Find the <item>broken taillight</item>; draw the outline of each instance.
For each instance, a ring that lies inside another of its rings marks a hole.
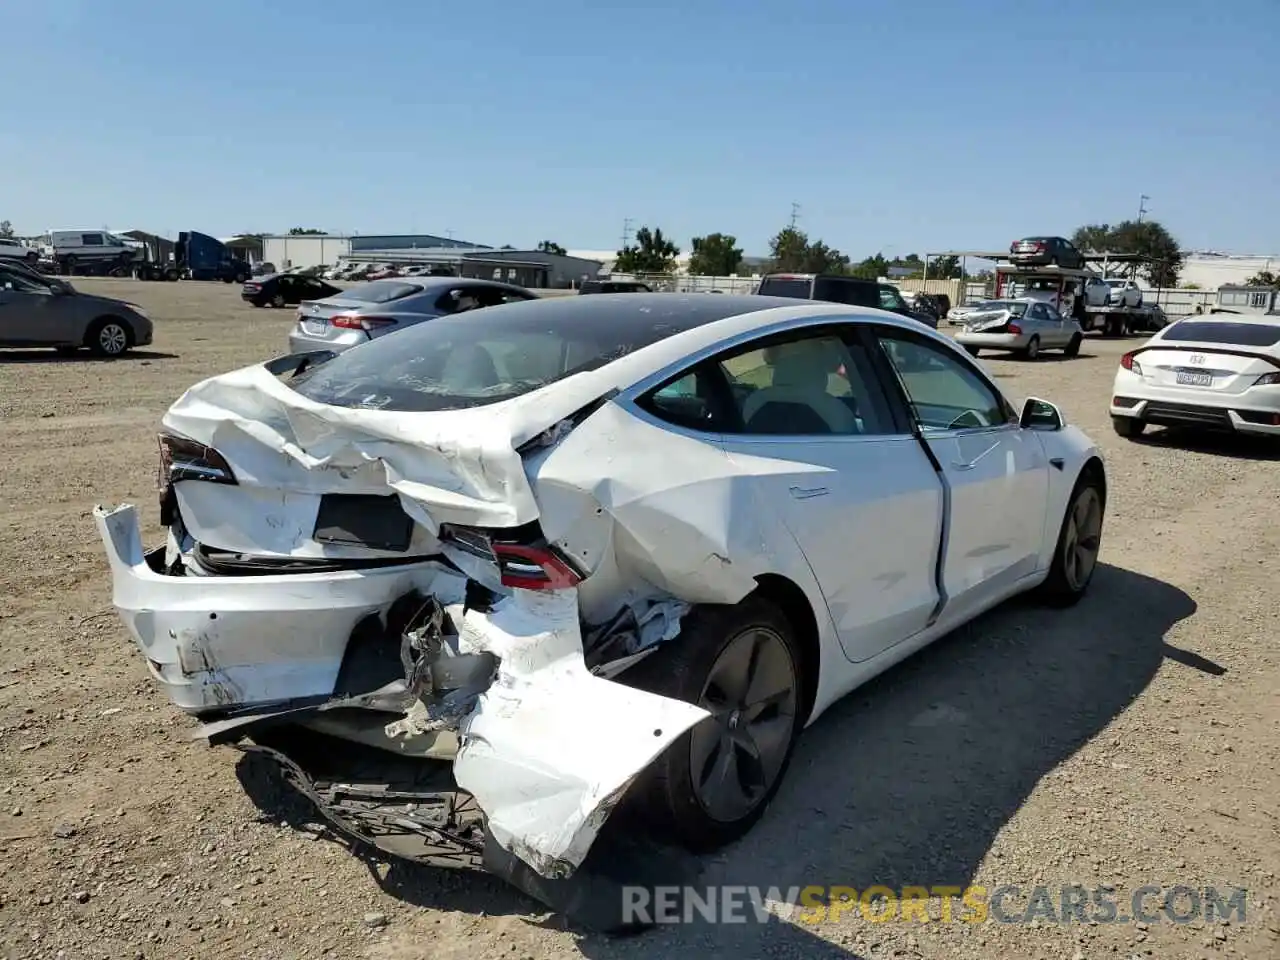
[[[238,484],[231,467],[218,451],[197,441],[173,434],[162,433],[158,436],[160,451],[160,463],[159,486],[163,493],[171,483],[181,480],[195,480],[227,484]]]
[[[492,543],[492,549],[497,561],[503,586],[531,590],[556,590],[576,586],[583,579],[550,547],[529,546],[509,543]]]

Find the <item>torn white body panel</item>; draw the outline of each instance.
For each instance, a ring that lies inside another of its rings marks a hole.
[[[547,877],[563,876],[580,866],[601,827],[631,781],[674,741],[710,713],[699,707],[635,689],[592,675],[584,664],[575,591],[538,592],[519,590],[485,615],[472,611],[456,616],[460,651],[489,651],[499,658],[498,676],[461,727],[461,747],[454,766],[458,785],[474,795],[487,816],[495,840]]]
[[[205,380],[189,389],[164,415],[164,428],[216,448],[230,464],[242,488],[269,491],[264,501],[253,505],[262,514],[231,529],[221,523],[220,503],[189,504],[188,527],[198,540],[206,533],[243,540],[242,544],[213,541],[225,549],[261,550],[271,544],[280,554],[299,553],[301,537],[293,535],[317,501],[322,493],[398,493],[408,513],[434,533],[439,523],[511,528],[537,519],[539,512],[516,448],[599,395],[595,383],[567,381],[510,402],[439,413],[409,413],[330,406],[306,399],[259,365]],[[250,538],[255,526],[267,527],[267,545]],[[243,497],[235,502],[241,514],[251,505]]]
[[[113,601],[159,683],[176,705],[194,714],[225,707],[242,708],[331,696],[355,624],[371,614],[383,614],[397,598],[417,589],[446,604],[458,632],[456,654],[488,652],[498,657],[498,675],[456,730],[399,732],[375,715],[357,723],[324,713],[297,718],[300,724],[330,735],[423,758],[453,759],[457,783],[476,798],[498,843],[547,876],[563,876],[579,866],[625,788],[672,742],[709,714],[699,707],[641,691],[592,675],[585,665],[575,590],[513,592],[487,613],[462,609],[463,578],[436,563],[326,573],[243,577],[167,576],[151,568],[143,552],[135,507],[95,508],[95,519],[107,549],[113,576]],[[644,642],[651,644],[678,629],[678,618],[655,606],[644,620]]]

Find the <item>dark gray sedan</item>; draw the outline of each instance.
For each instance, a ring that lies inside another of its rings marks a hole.
[[[297,310],[298,322],[289,337],[290,353],[324,350],[338,352],[432,318],[505,303],[537,299],[537,293],[521,287],[500,282],[450,277],[428,277],[390,278],[363,283],[330,297],[301,303]]]
[[[63,280],[46,276],[16,264],[2,263],[0,267],[0,347],[54,347],[60,352],[69,353],[83,347],[100,356],[118,356],[132,347],[150,345],[153,338],[152,322],[140,306],[120,300],[82,293]]]

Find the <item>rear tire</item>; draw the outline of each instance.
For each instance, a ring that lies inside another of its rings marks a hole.
[[[285,306],[285,299],[282,295],[277,293],[270,299],[270,303],[273,308],[281,308]]]
[[[642,775],[630,800],[655,829],[692,852],[712,852],[744,836],[763,815],[785,777],[803,721],[802,658],[792,625],[778,609],[766,601],[750,597],[733,606],[697,606],[683,618],[679,639],[668,643],[619,678],[628,685],[706,707],[713,715],[677,739]]]
[[[1116,434],[1127,439],[1135,439],[1141,436],[1145,430],[1147,424],[1139,418],[1124,416],[1111,416],[1113,427]]]
[[[1039,356],[1040,346],[1039,336],[1034,334],[1022,352],[1024,359],[1031,361],[1037,360]]]
[[[1064,355],[1069,358],[1075,358],[1079,355],[1082,339],[1081,334],[1075,334],[1064,350]]]
[[[1083,597],[1095,572],[1100,549],[1105,508],[1105,493],[1101,478],[1090,465],[1082,473],[1075,485],[1065,511],[1049,574],[1038,590],[1040,599],[1051,606],[1062,607],[1072,606]]]

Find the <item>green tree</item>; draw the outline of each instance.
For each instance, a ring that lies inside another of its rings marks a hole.
[[[1138,221],[1126,220],[1116,225],[1102,224],[1085,225],[1075,231],[1071,241],[1082,251],[1097,253],[1135,254],[1145,257],[1151,261],[1140,266],[1140,271],[1154,287],[1176,287],[1183,259],[1179,243],[1159,221]]]
[[[729,276],[737,273],[743,261],[743,250],[736,246],[736,236],[716,232],[703,237],[693,237],[691,243],[691,255],[688,268],[688,274],[714,277]]]
[[[548,240],[543,240],[536,246],[538,251],[550,254],[563,256],[567,255],[566,249],[558,243]]]
[[[313,228],[294,227],[289,230],[289,236],[320,235],[327,235],[327,231]]]
[[[15,235],[10,221],[6,219],[7,220],[0,221],[0,237],[7,238],[11,238]]]
[[[868,257],[852,267],[849,272],[854,276],[864,279],[874,280],[886,275],[890,262],[878,251],[874,256]]]
[[[964,275],[958,256],[944,255],[931,260],[928,265],[928,277],[940,279],[963,279]]]
[[[1263,270],[1252,277],[1246,280],[1244,285],[1249,286],[1280,286],[1280,275],[1267,270]],[[1,229],[4,224],[0,224]]]
[[[672,272],[681,249],[664,237],[660,228],[651,228],[644,226],[637,230],[634,244],[625,246],[617,252],[614,268],[618,273],[637,274],[662,274]]]
[[[771,270],[778,272],[824,273],[849,273],[850,258],[822,241],[810,241],[806,233],[787,226],[771,240]]]

